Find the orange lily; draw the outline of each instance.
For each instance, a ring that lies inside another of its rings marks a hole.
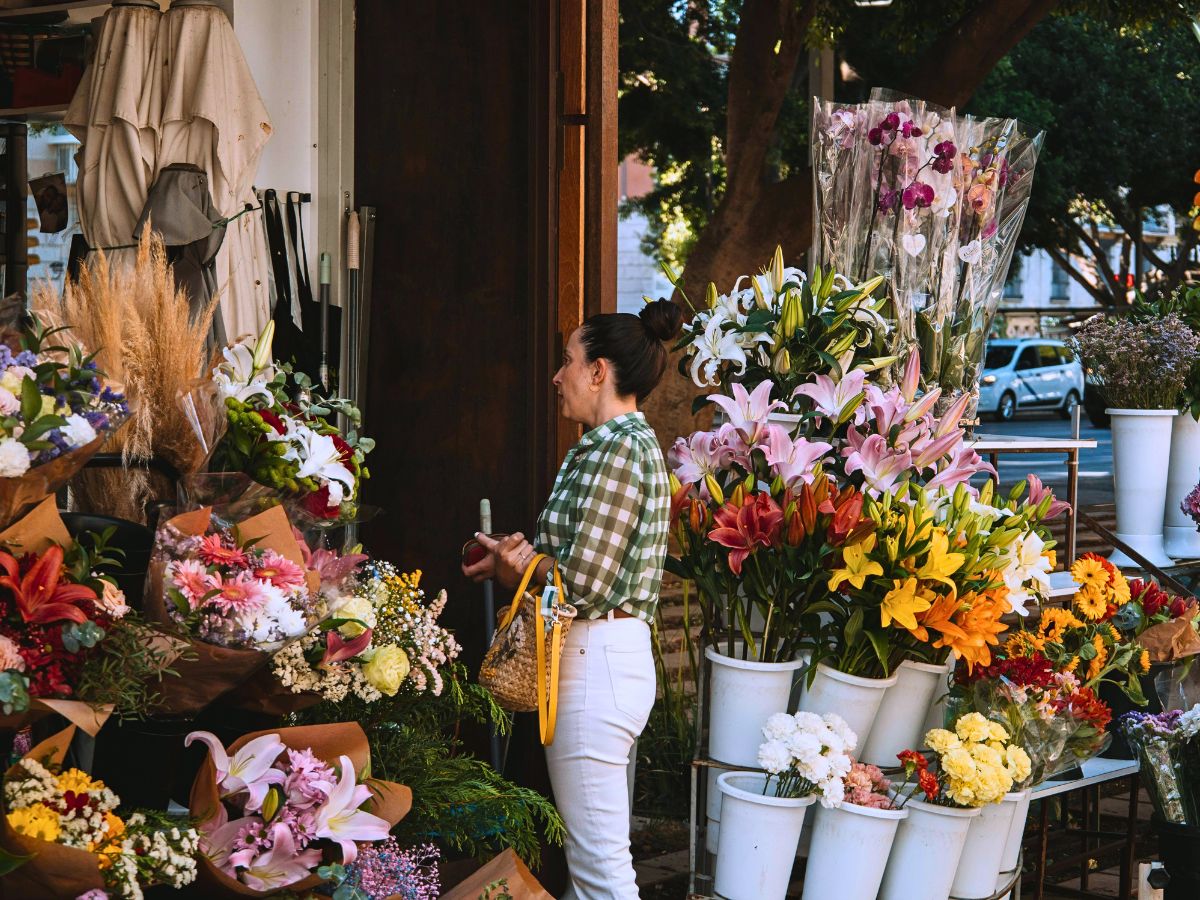
[[[968,639],[967,633],[952,620],[959,611],[962,604],[956,592],[952,591],[944,595],[936,596],[930,608],[917,616],[918,628],[910,632],[921,642],[930,642],[929,629],[939,632],[944,636],[942,640],[948,638],[962,642]]]
[[[14,595],[18,610],[26,623],[47,624],[64,620],[80,623],[87,621],[87,616],[77,604],[82,600],[96,600],[96,593],[88,586],[69,583],[60,583],[63,569],[63,550],[57,546],[51,546],[36,561],[24,577],[20,576],[18,561],[11,554],[0,551],[0,568],[5,574],[0,577],[0,587],[8,588]]]

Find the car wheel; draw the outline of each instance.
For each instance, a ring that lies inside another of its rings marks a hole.
[[[1016,399],[1014,394],[1006,391],[1001,397],[995,413],[995,417],[997,421],[1004,422],[1010,421],[1015,417],[1016,409]]]
[[[1059,410],[1060,417],[1067,420],[1071,420],[1080,402],[1078,394],[1074,390],[1070,390],[1067,395],[1062,406]]]

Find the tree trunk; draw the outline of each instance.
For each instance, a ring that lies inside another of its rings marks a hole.
[[[690,253],[682,280],[683,290],[695,305],[703,302],[706,283],[715,282],[720,292],[729,291],[738,275],[754,273],[768,262],[776,245],[782,246],[786,261],[796,263],[811,244],[812,210],[811,172],[806,168],[782,182],[771,183],[764,166],[771,135],[803,49],[801,38],[817,4],[792,0],[748,0],[744,6],[730,67],[725,156],[729,168],[724,197]],[[1059,0],[984,0],[938,39],[908,83],[908,92],[939,104],[962,106],[998,61],[1058,4]],[[690,380],[669,372],[644,408],[664,448],[699,425],[691,411],[692,399],[699,390]]]

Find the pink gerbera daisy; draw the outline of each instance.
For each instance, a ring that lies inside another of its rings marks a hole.
[[[220,610],[237,614],[258,611],[267,601],[265,585],[248,573],[241,573],[234,579],[222,581],[219,586],[219,593],[210,598],[209,603]]]
[[[305,573],[301,566],[276,553],[268,551],[253,572],[255,578],[265,581],[286,592],[305,586]]]
[[[204,564],[198,560],[190,559],[170,563],[168,575],[171,581],[185,596],[193,609],[198,607],[206,594],[218,587],[218,581],[207,570]]]
[[[240,548],[222,540],[220,534],[211,534],[204,537],[199,549],[200,557],[206,564],[235,567],[245,567],[248,562],[245,552]]]

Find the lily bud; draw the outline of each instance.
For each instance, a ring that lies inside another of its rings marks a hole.
[[[733,489],[728,498],[728,503],[740,509],[745,503],[746,492],[743,484],[739,482]]]
[[[858,293],[860,299],[868,296],[884,282],[884,275],[878,275],[873,278],[857,286],[855,289]]]
[[[275,330],[275,324],[272,319],[267,324],[257,340],[254,350],[252,360],[253,371],[257,373],[268,365],[271,359],[273,338]]]
[[[751,278],[751,284],[755,299],[755,303],[758,309],[764,310],[768,310],[769,306],[764,295],[761,287],[758,278]]]
[[[811,291],[814,296],[820,296],[823,282],[823,274],[821,268],[817,267],[809,277],[808,281]]]
[[[786,525],[786,529],[784,537],[786,543],[791,546],[798,546],[805,538],[806,532],[798,509],[793,506],[790,513],[785,517]]]
[[[710,281],[706,289],[706,301],[709,309],[713,309],[717,305],[718,297],[717,289],[715,283],[711,282]]]
[[[771,268],[772,284],[777,295],[782,290],[784,273],[784,267],[782,250],[781,245],[777,245],[772,261]]]
[[[918,349],[914,349],[909,355],[901,382],[901,394],[907,402],[912,402],[919,386],[920,368],[920,354]]]
[[[707,510],[704,504],[698,500],[692,500],[690,506],[688,524],[693,533],[702,534],[707,523]]]
[[[782,494],[784,491],[786,486],[782,478],[778,475],[776,475],[771,484],[770,490],[772,495]]]
[[[717,480],[710,474],[705,476],[705,484],[714,502],[720,505],[724,505],[725,501],[725,496]]]
[[[812,492],[806,484],[805,489],[801,492],[798,503],[800,517],[806,533],[813,531],[815,527],[817,519],[817,503]]]
[[[678,280],[678,276],[669,264],[665,261],[660,261],[660,266],[665,276],[671,284],[673,286],[677,286]]]
[[[675,495],[683,488],[682,484],[674,472],[670,472],[668,477],[671,496]]]
[[[791,370],[791,359],[789,351],[786,347],[781,347],[775,355],[772,364],[773,371],[780,376],[785,376],[789,374]]]

